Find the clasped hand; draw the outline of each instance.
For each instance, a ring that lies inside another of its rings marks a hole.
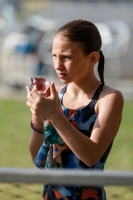
[[[32,113],[33,114],[45,120],[49,120],[50,121],[55,118],[56,118],[56,112],[60,111],[60,108],[58,102],[58,96],[54,83],[52,82],[50,86],[50,95],[49,97],[45,97],[42,93],[37,91],[36,85],[31,91],[30,88],[28,86],[26,87],[27,91],[27,100],[26,104],[30,109]]]

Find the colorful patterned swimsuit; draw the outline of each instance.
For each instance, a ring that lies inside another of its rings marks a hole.
[[[42,168],[56,168],[73,169],[71,170],[78,169],[88,169],[93,170],[98,169],[103,170],[107,158],[109,153],[112,146],[113,140],[110,145],[104,154],[100,159],[94,166],[90,168],[79,159],[69,148],[64,142],[60,136],[54,128],[49,122],[46,122],[44,126],[44,130],[45,144],[42,145],[36,157],[34,162],[37,167]],[[89,200],[106,200],[106,195],[103,186],[92,187],[88,186],[85,187],[78,185],[67,186],[63,185],[50,185],[45,182],[43,192],[43,199],[48,200],[80,200],[84,199]],[[79,130],[80,132],[88,137],[90,137],[93,126],[96,120],[97,116],[95,112],[95,105],[103,88],[103,84],[101,84],[96,91],[93,97],[91,102],[85,107],[77,110],[74,110],[66,108],[62,105],[62,99],[64,94],[67,89],[67,85],[63,88],[59,94],[59,102],[63,112],[73,126]]]

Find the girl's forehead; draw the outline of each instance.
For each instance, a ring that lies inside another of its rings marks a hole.
[[[57,51],[70,53],[73,52],[73,53],[78,51],[78,52],[82,51],[81,47],[80,47],[79,43],[71,41],[66,37],[60,34],[57,34],[54,39],[53,41],[52,48],[52,52],[57,52]]]
[[[58,40],[59,42],[59,40],[62,41],[69,41],[70,43],[70,41],[67,37],[63,35],[58,33],[57,36],[56,34],[53,40],[53,42]]]
[[[63,47],[67,46],[71,47],[75,44],[74,43],[68,40],[68,38],[61,35],[57,35],[57,37],[56,35],[53,41],[53,45],[52,46],[56,48],[59,47]]]
[[[52,48],[52,52],[57,52],[64,53],[62,52],[66,53],[64,52],[68,53],[72,53],[73,51],[73,53],[79,51],[80,50],[78,44],[77,44],[73,42],[71,42],[67,40],[68,41],[60,40],[55,40],[57,41],[53,42]]]
[[[56,46],[61,46],[59,45],[64,46],[65,45],[66,46],[70,46],[72,48],[76,47],[76,48],[80,47],[79,42],[72,41],[67,37],[61,34],[58,34],[54,37],[52,45],[53,47]]]

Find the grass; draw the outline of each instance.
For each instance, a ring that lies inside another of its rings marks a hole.
[[[133,147],[132,149],[133,133],[133,127],[132,123],[133,117],[133,102],[129,101],[131,102],[125,102],[124,108],[123,111],[123,115],[121,124],[117,135],[114,141],[114,144],[106,164],[106,169],[123,170],[133,170],[133,158],[132,153]]]
[[[31,131],[30,127],[31,113],[24,100],[20,101],[21,100],[11,100],[0,100],[0,161],[0,167],[15,167],[34,168],[28,150],[28,143],[30,136]],[[113,147],[110,154],[104,169],[111,170],[133,170],[133,158],[132,154],[133,128],[132,124],[133,114],[133,102],[129,101],[130,102],[126,102],[123,111],[123,116],[120,128],[116,137],[114,141]],[[9,196],[11,200],[17,199],[21,199],[24,195],[24,199],[28,199],[27,189],[31,196],[28,198],[34,200],[41,199],[41,192],[42,186],[38,185],[27,185],[26,187],[18,185],[14,186],[15,185],[1,184],[0,182],[0,199],[9,200]],[[108,200],[133,199],[133,192],[132,188],[106,186],[107,195],[110,199]],[[8,187],[13,189],[9,190],[8,191]],[[16,191],[16,196],[14,195]],[[20,193],[22,195],[17,195]]]
[[[0,103],[0,126],[1,131],[0,136],[1,134],[0,147],[0,156],[2,160],[0,164],[0,166],[17,167],[33,167],[33,165],[30,159],[28,149],[28,141],[30,136],[30,132],[31,132],[29,123],[31,118],[31,114],[29,110],[24,101],[6,100],[1,100]]]

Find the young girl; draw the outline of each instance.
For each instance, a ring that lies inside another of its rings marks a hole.
[[[57,31],[53,40],[52,48],[52,52],[54,67],[57,74],[64,85],[60,87],[55,87],[53,81],[50,87],[50,96],[46,97],[42,94],[38,92],[36,86],[31,90],[27,85],[27,106],[31,109],[32,117],[31,126],[33,130],[29,144],[29,149],[33,161],[36,166],[40,168],[59,168],[75,170],[76,169],[88,169],[92,170],[99,169],[99,170],[104,169],[104,165],[109,154],[114,139],[118,131],[120,124],[122,115],[123,103],[123,96],[120,92],[104,84],[104,57],[101,48],[102,43],[100,34],[96,26],[91,22],[84,20],[73,20],[63,26]],[[51,185],[44,183],[43,199],[55,200],[58,199],[72,200],[81,199],[106,200],[106,195],[103,186],[92,187],[87,185],[85,187],[74,185],[70,186],[60,185]],[[100,80],[94,75],[94,66],[98,61],[98,71]]]

